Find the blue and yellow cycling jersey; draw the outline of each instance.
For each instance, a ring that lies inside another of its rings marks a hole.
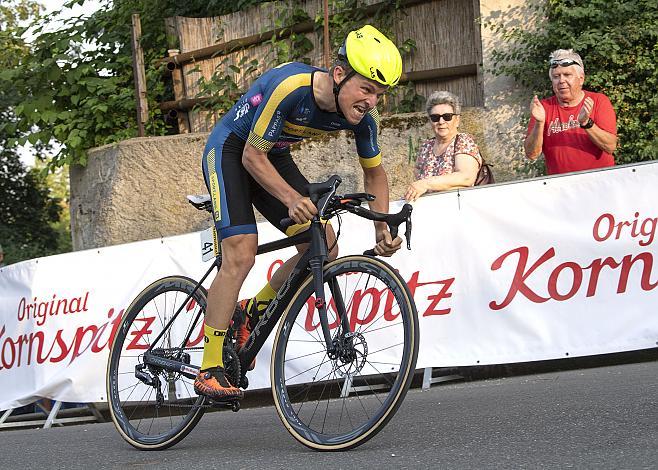
[[[377,140],[377,132],[379,124],[379,115],[376,109],[372,109],[358,124],[352,125],[336,113],[321,110],[315,101],[312,90],[313,74],[321,69],[301,63],[288,63],[270,70],[260,77],[221,120],[219,125],[227,128],[243,140],[258,149],[271,155],[286,153],[289,146],[308,137],[317,136],[345,129],[353,131],[361,166],[367,169],[381,164],[381,155]]]

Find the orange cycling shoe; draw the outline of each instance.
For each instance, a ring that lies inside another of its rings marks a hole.
[[[239,352],[246,342],[251,332],[250,317],[247,313],[247,307],[251,299],[244,299],[237,303],[233,318],[236,337],[236,352]],[[248,368],[248,370],[253,370],[255,367],[256,359],[254,358]]]
[[[194,390],[198,395],[202,395],[216,401],[230,401],[238,399],[242,399],[244,395],[243,391],[231,384],[226,377],[222,367],[215,367],[200,371],[195,380],[194,385]]]

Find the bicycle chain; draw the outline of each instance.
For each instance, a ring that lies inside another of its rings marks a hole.
[[[240,381],[241,373],[241,367],[239,359],[233,347],[229,346],[225,346],[223,352],[224,364],[229,366],[224,369],[231,383],[237,383]],[[194,404],[188,405],[176,403],[168,403],[164,406],[175,408],[205,408],[230,407],[230,404],[218,403],[213,403],[209,398],[205,397],[202,403],[198,405]],[[168,348],[167,351],[173,351],[182,352],[192,350],[203,350],[203,347],[195,347],[179,348]],[[169,384],[169,380],[166,379],[167,372],[161,370],[161,374],[163,377],[165,383]]]

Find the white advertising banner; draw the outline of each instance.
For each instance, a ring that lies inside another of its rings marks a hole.
[[[439,194],[422,198],[414,205],[412,251],[402,250],[390,260],[408,283],[418,307],[421,338],[418,367],[448,367],[533,361],[653,348],[658,344],[658,269],[654,269],[658,212],[652,202],[658,199],[658,162]],[[15,407],[43,397],[72,402],[97,402],[105,400],[105,372],[110,343],[124,309],[141,290],[155,280],[168,275],[183,275],[199,280],[210,264],[201,260],[200,233],[189,234],[31,260],[0,269],[0,410]],[[372,247],[375,233],[370,222],[347,214],[341,226],[340,255],[358,253]],[[293,249],[260,255],[241,293],[241,299],[255,294]],[[249,373],[250,388],[269,387],[270,337],[259,354],[256,370]],[[260,243],[280,238],[278,231],[266,223],[258,225]],[[402,203],[395,202],[390,211],[398,211]]]

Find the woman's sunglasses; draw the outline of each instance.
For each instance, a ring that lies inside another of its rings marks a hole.
[[[432,122],[439,122],[442,117],[444,121],[448,122],[452,120],[453,116],[457,116],[460,114],[454,113],[446,113],[442,114],[431,114],[429,117]]]

